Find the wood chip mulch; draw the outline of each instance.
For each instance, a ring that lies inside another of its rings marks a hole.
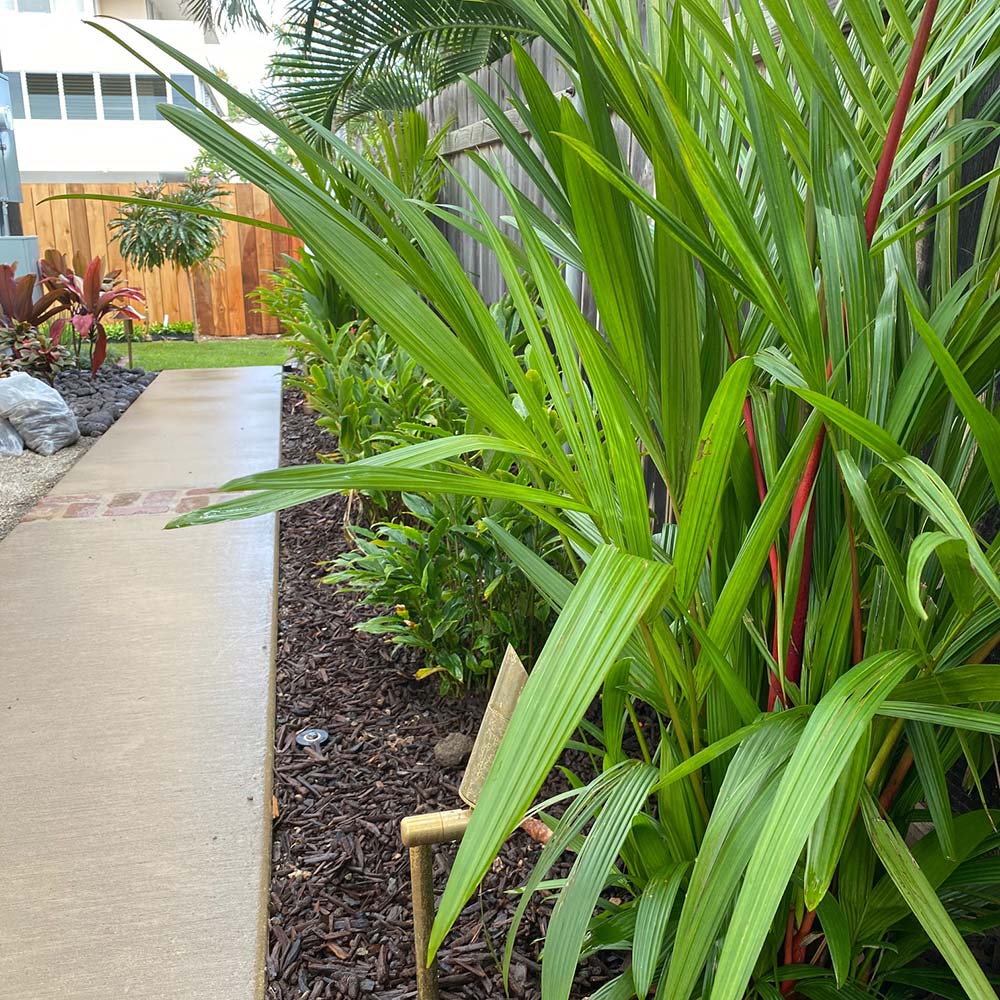
[[[475,735],[488,694],[478,691],[456,700],[439,697],[435,683],[414,681],[415,661],[379,639],[353,630],[360,618],[353,599],[321,584],[322,564],[348,545],[343,536],[344,498],[334,497],[282,514],[275,748],[275,819],[273,829],[270,935],[266,973],[270,1000],[377,997],[392,1000],[415,997],[408,858],[399,840],[399,820],[407,814],[459,807],[460,768],[444,772],[434,763],[433,747],[450,732]],[[511,892],[524,883],[541,848],[520,830],[511,837],[478,894],[465,909],[439,956],[443,998],[503,997],[498,962],[517,899]],[[520,932],[512,966],[510,996],[538,999],[540,940],[552,904],[533,902]],[[317,453],[333,451],[334,441],[319,431],[297,395],[285,392],[284,464],[309,463]],[[585,997],[613,973],[595,959],[580,973],[575,997]],[[328,730],[330,739],[320,752],[296,745],[296,734],[310,726]],[[435,887],[443,888],[455,848],[442,848],[436,855]]]

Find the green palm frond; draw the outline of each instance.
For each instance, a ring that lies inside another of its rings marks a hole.
[[[375,110],[400,110],[413,107],[451,82],[503,56],[509,49],[509,37],[526,34],[525,23],[504,0],[365,0],[349,3],[344,0],[294,0],[283,33],[283,46],[273,65],[278,100],[290,109],[327,126]]]
[[[217,28],[239,28],[244,27],[266,32],[268,26],[266,21],[254,0],[184,0],[183,5],[184,12],[203,26],[207,32]]]

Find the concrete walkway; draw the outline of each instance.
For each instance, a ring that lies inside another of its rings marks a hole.
[[[220,526],[166,532],[162,526],[176,513],[204,503],[212,488],[229,478],[278,465],[280,441],[280,371],[276,368],[165,372],[0,546],[0,599],[3,609],[0,678],[0,998],[6,1000],[255,1000],[262,997],[269,861],[277,520],[272,516]]]

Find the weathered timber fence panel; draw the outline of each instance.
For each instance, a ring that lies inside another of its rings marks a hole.
[[[495,221],[511,213],[505,198],[473,160],[472,154],[497,162],[516,187],[542,207],[547,208],[540,192],[502,143],[483,113],[474,95],[463,81],[450,86],[420,106],[434,131],[451,120],[452,129],[444,145],[443,154],[452,170],[459,176]],[[505,284],[495,259],[486,249],[454,228],[446,226],[446,234],[486,302],[493,302],[505,292]],[[473,78],[507,113],[513,124],[524,132],[520,117],[509,106],[507,84],[513,84],[513,91],[521,97],[511,57],[507,57],[477,72]],[[570,78],[554,52],[537,39],[527,49],[554,93],[572,95]],[[636,179],[651,186],[646,156],[636,143],[624,123],[616,119],[615,126],[623,156]],[[449,173],[438,201],[463,209],[471,208],[470,198],[457,178]],[[586,311],[592,312],[592,305],[584,278],[580,285],[581,301]]]
[[[472,152],[498,163],[514,185],[544,208],[544,200],[503,144],[486,119],[474,95],[463,81],[450,86],[420,106],[434,130],[452,119],[453,125],[443,151],[446,160],[495,220],[510,212],[505,199],[469,156]],[[446,225],[447,236],[486,301],[494,302],[506,289],[494,257],[477,242]],[[505,81],[512,83],[518,95],[512,57],[508,56],[471,77],[503,108],[507,108]],[[968,265],[975,242],[986,191],[985,186],[961,208],[958,237],[963,267]],[[652,191],[653,183],[648,159],[622,121],[615,119],[615,128],[624,159],[636,180]],[[554,52],[537,39],[529,47],[529,52],[554,93],[565,92],[572,82]],[[1000,139],[995,139],[965,164],[962,173],[962,184],[970,184],[996,165],[1000,150]],[[466,210],[472,206],[468,195],[457,179],[449,174],[439,201]],[[1000,87],[1000,73],[986,84],[967,112],[976,115]],[[582,283],[582,303],[587,313],[594,313],[585,278]],[[520,125],[520,118],[512,110],[507,114],[515,125]],[[779,32],[775,26],[771,31],[777,45]],[[645,2],[639,0],[640,21]],[[833,8],[835,0],[826,0]]]
[[[141,286],[147,297],[146,313],[150,322],[172,321],[191,322],[192,312],[186,277],[169,266],[152,272],[140,272],[123,262],[107,224],[119,213],[114,202],[90,201],[44,201],[52,196],[67,194],[90,194],[130,196],[135,188],[129,184],[29,184],[24,187],[23,221],[26,234],[38,235],[41,252],[52,247],[70,256],[80,250],[88,259],[100,255],[107,269],[122,268],[130,284]],[[261,315],[249,294],[268,280],[268,273],[281,265],[284,255],[296,255],[302,243],[282,233],[225,221],[223,238],[217,253],[220,266],[196,271],[194,283],[201,333],[210,336],[237,336],[280,333],[279,324],[274,318]],[[230,193],[222,208],[240,215],[281,225],[283,220],[267,194],[248,182],[225,185]],[[177,186],[167,185],[168,193]]]
[[[453,126],[442,151],[450,166],[468,186],[494,220],[511,214],[505,199],[493,183],[485,176],[472,159],[473,153],[496,161],[515,186],[531,197],[537,204],[544,205],[543,198],[489,125],[475,97],[463,81],[446,88],[420,106],[434,131],[450,120]],[[466,237],[453,227],[445,226],[447,235],[466,270],[487,302],[493,302],[503,294],[505,285],[495,258],[476,241]],[[507,56],[496,63],[477,72],[472,78],[505,110],[510,108],[505,82],[514,83],[518,95],[512,57]],[[570,84],[569,78],[553,51],[537,39],[527,49],[554,93],[565,90]],[[471,201],[457,179],[449,174],[438,200],[444,204],[469,209]],[[508,115],[517,127],[522,123],[512,110]]]

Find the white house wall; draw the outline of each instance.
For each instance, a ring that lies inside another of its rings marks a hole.
[[[14,123],[23,182],[106,182],[169,179],[182,175],[198,153],[197,146],[164,120],[104,120],[100,98],[96,100],[98,120],[65,120],[17,118]],[[0,12],[0,55],[5,73],[19,73],[24,101],[28,105],[25,73],[86,73],[125,74],[134,74],[149,75],[151,71],[116,43],[72,15]],[[202,62],[210,65],[219,46],[207,44],[201,26],[186,20],[134,20],[134,23]],[[105,22],[137,49],[150,55],[156,65],[169,73],[189,73],[183,67],[164,56],[124,26]],[[147,10],[143,0],[112,0],[102,5],[102,10],[125,16]]]

